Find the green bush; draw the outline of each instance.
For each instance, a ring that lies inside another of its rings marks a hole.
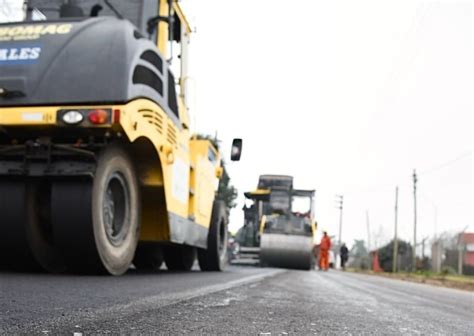
[[[446,275],[453,275],[457,274],[457,272],[453,267],[449,266],[443,266],[441,269],[441,274],[445,276]]]

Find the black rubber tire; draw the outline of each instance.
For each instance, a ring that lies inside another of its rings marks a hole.
[[[228,263],[227,258],[227,241],[228,229],[227,231],[228,221],[227,210],[224,202],[220,201],[214,201],[208,237],[208,244],[207,249],[198,249],[198,258],[200,269],[203,271],[223,271]]]
[[[0,228],[0,251],[2,267],[12,270],[30,272],[45,271],[57,273],[66,270],[60,251],[54,245],[49,212],[50,191],[48,182],[44,183],[13,181],[7,182],[1,181],[0,186],[0,213],[2,217]]]
[[[136,172],[131,160],[125,150],[116,145],[111,145],[101,153],[93,181],[56,181],[52,187],[52,220],[55,238],[64,254],[68,268],[71,272],[88,273],[104,273],[114,275],[120,275],[126,272],[131,265],[139,238],[140,218],[140,195]]]
[[[136,269],[142,271],[158,271],[161,267],[164,260],[162,247],[152,243],[140,243],[137,247],[133,261],[133,263]]]
[[[60,273],[66,270],[64,259],[54,240],[51,219],[51,184],[49,181],[43,182],[38,181],[27,185],[27,198],[28,228],[27,232],[29,236],[29,244],[35,258],[44,270],[53,273]]]
[[[169,245],[164,248],[164,257],[165,263],[168,269],[174,271],[187,271],[191,270],[194,263],[196,259],[196,248],[194,247],[183,245]]]

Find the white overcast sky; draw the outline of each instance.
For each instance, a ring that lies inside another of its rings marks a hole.
[[[242,192],[255,189],[259,174],[269,173],[294,175],[296,188],[317,189],[316,207],[319,226],[335,235],[338,231],[338,211],[335,207],[335,194],[343,194],[345,202],[342,240],[352,245],[353,239],[367,239],[366,209],[369,213],[372,246],[388,241],[393,235],[395,186],[399,184],[399,237],[413,240],[413,200],[411,176],[414,168],[420,173],[418,187],[418,239],[446,231],[460,231],[468,224],[473,232],[472,213],[472,2],[388,1],[353,1],[201,0],[189,6],[197,30],[193,42],[193,68],[196,85],[197,128],[202,132],[217,133],[228,147],[233,137],[242,137],[244,141],[243,161],[229,165],[230,176],[240,192],[239,205],[232,213],[231,226],[234,230],[242,225]]]
[[[234,232],[242,223],[243,192],[256,188],[259,174],[288,174],[294,176],[296,188],[317,189],[316,210],[319,227],[333,235],[338,233],[338,211],[335,207],[335,194],[344,194],[343,240],[351,246],[354,239],[367,239],[366,209],[369,213],[372,248],[387,241],[393,236],[395,186],[399,184],[399,238],[413,240],[413,198],[411,177],[414,167],[420,173],[418,187],[418,240],[446,231],[457,232],[469,225],[468,231],[473,231],[472,210],[472,1],[410,1],[224,0],[183,1],[196,31],[193,37],[191,70],[195,89],[194,128],[201,133],[218,134],[227,150],[233,137],[244,138],[244,151],[241,162],[228,164],[232,182],[239,190],[239,205],[231,213],[231,228]]]

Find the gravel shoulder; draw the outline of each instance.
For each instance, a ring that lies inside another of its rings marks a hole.
[[[352,272],[384,277],[388,278],[401,280],[419,283],[423,283],[438,286],[449,288],[453,288],[463,290],[474,292],[474,276],[463,276],[441,275],[424,274],[410,273],[392,273],[378,272],[355,270],[348,270]]]

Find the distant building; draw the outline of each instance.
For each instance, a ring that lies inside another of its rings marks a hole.
[[[473,267],[474,269],[474,233],[461,233],[459,239],[460,244],[464,251],[463,256],[463,265],[469,267]]]
[[[474,233],[461,233],[451,236],[445,236],[434,240],[431,247],[432,267],[433,272],[455,272],[470,275],[474,275]]]

